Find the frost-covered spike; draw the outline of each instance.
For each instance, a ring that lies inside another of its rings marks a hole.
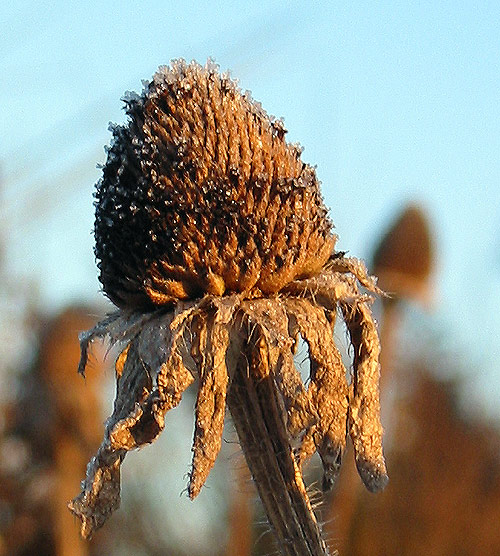
[[[348,426],[351,439],[353,443],[358,471],[367,489],[373,492],[380,491],[387,485],[388,479],[382,447],[382,437],[383,431],[380,419],[380,395],[379,391],[380,369],[379,361],[380,345],[375,323],[371,313],[366,303],[361,301],[350,305],[341,304],[342,311],[354,353],[354,369],[353,378],[350,388],[349,413],[349,422]]]
[[[322,308],[315,306],[309,301],[305,299],[287,298],[284,302],[293,328],[297,328],[300,334],[308,344],[311,369],[308,393],[318,414],[318,421],[304,436],[301,447],[299,460],[301,464],[317,449],[322,461],[324,471],[323,490],[328,490],[332,487],[339,472],[342,456],[346,442],[346,427],[348,403],[348,388],[345,369],[339,352],[334,341],[332,327]]]
[[[88,350],[94,339],[98,338],[102,339],[108,335],[110,326],[121,317],[121,311],[117,311],[105,317],[106,318],[99,322],[92,328],[79,334],[80,352],[81,350],[80,360],[78,366],[78,373],[83,376],[85,376],[85,372],[88,361]]]

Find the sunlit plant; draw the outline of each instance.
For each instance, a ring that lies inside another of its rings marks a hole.
[[[113,127],[114,136],[96,193],[95,248],[103,291],[119,309],[81,337],[82,355],[80,373],[86,370],[88,345],[96,338],[105,338],[122,349],[116,361],[117,392],[113,413],[107,422],[104,440],[88,467],[82,493],[69,506],[82,520],[82,536],[89,537],[120,504],[120,465],[128,451],[153,441],[164,428],[164,414],[180,402],[183,391],[197,379],[198,384],[192,466],[188,488],[191,499],[199,493],[220,450],[227,403],[245,456],[283,555],[328,554],[306,492],[301,473],[302,463],[317,451],[324,466],[323,488],[329,489],[337,476],[348,433],[353,441],[357,468],[364,483],[372,492],[383,488],[388,480],[382,451],[379,397],[379,343],[366,292],[378,291],[361,262],[334,250],[336,239],[321,196],[314,168],[301,161],[301,148],[286,142],[283,122],[275,120],[214,65],[179,62],[160,69],[141,94],[126,96],[128,123]],[[348,377],[334,340],[333,327],[337,313],[344,319],[353,348],[354,366]],[[292,359],[300,337],[307,343],[311,378],[305,387]]]

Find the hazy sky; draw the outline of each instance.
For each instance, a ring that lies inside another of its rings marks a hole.
[[[340,238],[338,247],[356,256],[368,256],[384,227],[405,202],[415,199],[427,210],[436,235],[439,254],[435,314],[419,318],[425,329],[448,327],[452,331],[444,341],[466,367],[470,363],[478,377],[475,392],[485,393],[488,405],[495,407],[500,393],[500,6],[496,2],[119,2],[17,2],[0,9],[0,169],[3,186],[0,225],[6,239],[4,261],[11,277],[37,280],[41,305],[50,309],[75,299],[99,299],[99,291],[92,251],[93,185],[100,176],[95,164],[104,162],[104,145],[109,142],[108,122],[124,120],[120,98],[126,90],[142,90],[141,80],[150,78],[158,66],[178,57],[203,62],[211,56],[274,115],[284,117],[290,139],[305,146],[303,160],[315,165]]]

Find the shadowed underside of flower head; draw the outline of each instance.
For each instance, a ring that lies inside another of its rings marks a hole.
[[[122,346],[116,362],[117,392],[113,414],[107,422],[104,440],[88,467],[82,493],[69,506],[82,520],[82,536],[89,537],[119,505],[120,466],[127,452],[154,440],[164,427],[164,414],[179,403],[183,392],[196,378],[198,382],[192,467],[188,490],[191,499],[199,493],[219,453],[227,402],[248,463],[282,553],[291,556],[320,556],[328,553],[304,486],[300,466],[317,450],[324,466],[323,489],[331,488],[338,473],[347,433],[353,442],[358,471],[367,488],[375,492],[385,486],[387,478],[382,450],[379,398],[379,347],[377,331],[369,309],[370,296],[360,289],[380,293],[361,262],[334,252],[335,241],[313,168],[300,161],[300,148],[285,143],[283,124],[274,121],[227,77],[221,77],[214,66],[179,63],[160,71],[142,94],[127,97],[128,125],[116,128],[96,197],[96,250],[104,291],[121,309],[81,336],[82,356],[80,372],[85,372],[89,344],[98,337]],[[333,328],[337,313],[344,319],[354,352],[353,370],[350,381],[334,341]],[[311,374],[306,388],[292,357],[300,337],[307,343]]]

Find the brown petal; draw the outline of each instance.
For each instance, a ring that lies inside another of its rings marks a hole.
[[[317,417],[303,384],[302,379],[294,364],[293,357],[293,341],[289,334],[288,325],[288,318],[283,304],[277,299],[256,299],[242,303],[242,308],[248,317],[250,327],[255,326],[255,341],[260,342],[261,348],[268,351],[269,370],[278,387],[283,398],[288,418],[288,428],[291,435],[296,436],[308,428],[316,421]]]
[[[101,527],[113,511],[119,506],[120,492],[120,465],[127,451],[153,441],[163,429],[165,412],[179,403],[182,393],[193,380],[193,376],[184,366],[179,351],[179,344],[183,335],[185,319],[177,328],[171,329],[175,314],[157,312],[145,322],[142,318],[142,328],[117,360],[117,392],[113,414],[107,421],[105,437],[96,455],[88,465],[82,493],[69,504],[70,510],[82,520],[82,536],[89,538],[97,528]],[[125,324],[118,318],[111,323],[126,338],[128,333]],[[124,321],[131,322],[134,329],[135,320],[126,315]]]
[[[228,380],[228,373],[225,360],[229,342],[229,321],[232,315],[232,311],[221,311],[214,309],[213,314],[208,317],[203,316],[195,320],[193,324],[195,337],[193,354],[199,368],[199,387],[196,406],[195,427],[192,468],[188,490],[190,498],[195,498],[199,493],[208,476],[220,451],[226,406],[226,392]]]
[[[318,422],[312,426],[302,441],[300,459],[301,463],[317,449],[322,461],[324,470],[323,489],[327,490],[331,488],[339,472],[342,454],[345,448],[347,412],[348,405],[346,371],[339,352],[334,342],[332,325],[326,317],[323,308],[314,305],[306,299],[287,298],[284,302],[291,320],[307,343],[309,348],[309,356],[311,367],[311,381],[307,391],[318,414]]]
[[[380,347],[376,326],[366,302],[358,301],[351,305],[341,304],[342,310],[354,351],[354,375],[350,390],[349,415],[349,431],[354,447],[358,471],[366,487],[373,492],[381,490],[386,486],[388,479],[382,448],[382,427],[380,419],[379,385],[380,373],[379,357]]]

